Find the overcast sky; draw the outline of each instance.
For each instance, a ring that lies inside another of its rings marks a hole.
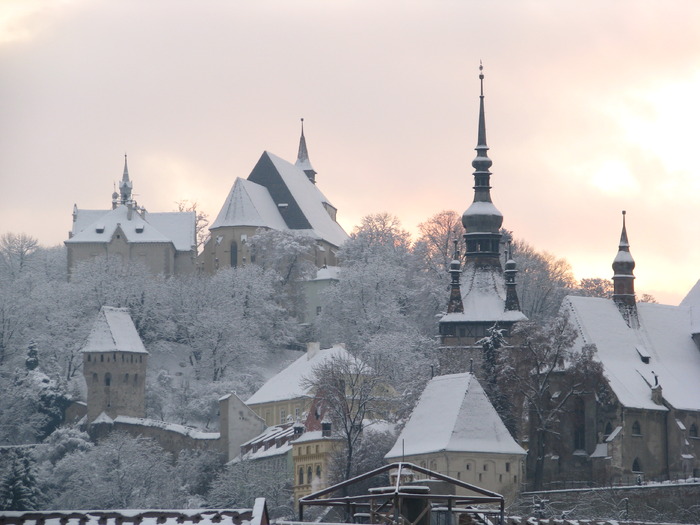
[[[472,200],[472,167],[477,128],[479,59],[484,60],[488,143],[493,164],[492,198],[504,216],[504,226],[536,247],[569,259],[577,277],[611,277],[621,226],[621,210],[626,209],[631,251],[636,261],[637,291],[652,293],[663,302],[676,304],[700,277],[698,152],[700,144],[700,1],[650,1],[287,0],[273,1],[197,0],[0,0],[0,232],[27,232],[47,246],[63,242],[70,228],[73,203],[88,209],[109,208],[113,184],[121,176],[125,151],[138,202],[151,211],[173,211],[176,202],[188,198],[214,219],[236,177],[246,177],[265,149],[293,162],[297,153],[300,117],[304,117],[307,142],[319,187],[338,209],[338,220],[349,233],[366,214],[386,211],[397,215],[408,230],[445,208],[462,213]]]

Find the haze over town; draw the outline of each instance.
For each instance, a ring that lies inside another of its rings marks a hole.
[[[381,2],[262,1],[254,3],[207,1],[4,1],[0,7],[0,107],[2,111],[0,222],[3,231],[26,232],[48,246],[66,240],[74,202],[81,208],[108,208],[113,182],[121,176],[123,152],[127,153],[138,202],[153,211],[169,211],[182,199],[194,200],[213,220],[236,177],[246,177],[264,149],[291,161],[295,160],[300,117],[304,117],[310,156],[324,192],[339,210],[338,219],[348,232],[367,214],[384,211],[397,215],[409,231],[441,209],[465,210],[472,198],[471,161],[476,140],[479,59],[485,64],[486,113],[494,202],[506,217],[503,225],[538,248],[569,259],[577,277],[610,277],[620,229],[620,210],[626,209],[638,291],[654,294],[659,301],[676,304],[697,280],[696,262],[700,257],[696,198],[700,183],[693,170],[700,109],[696,94],[700,89],[700,5],[692,1],[559,3],[525,1],[504,5],[445,1]]]

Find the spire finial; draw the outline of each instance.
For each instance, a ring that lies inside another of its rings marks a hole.
[[[297,159],[295,165],[303,170],[311,182],[315,184],[315,178],[316,172],[313,168],[310,162],[304,134],[304,118],[301,118],[301,133]]]
[[[479,70],[480,72],[479,77],[481,86],[480,95],[482,98],[484,95],[483,82],[484,78],[483,69],[483,64],[481,58],[480,61]]]

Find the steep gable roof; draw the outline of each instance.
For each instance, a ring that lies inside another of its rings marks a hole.
[[[469,373],[462,373],[434,377],[427,385],[409,419],[393,447],[384,457],[388,460],[413,455],[437,452],[474,452],[483,453],[526,454],[511,436],[474,375]]]
[[[118,226],[129,243],[172,243],[177,251],[190,251],[194,244],[194,229],[195,217],[193,212],[144,213],[144,217],[134,209],[129,219],[129,211],[127,205],[120,205],[112,210],[75,210],[76,219],[74,223],[71,238],[63,242],[70,244],[85,243],[109,243]]]
[[[128,308],[119,308],[103,306],[100,311],[88,337],[87,341],[82,350],[84,352],[130,352],[144,354],[148,354],[135,327],[129,312]]]
[[[265,403],[298,398],[310,395],[310,391],[302,385],[302,380],[310,376],[315,367],[334,358],[352,358],[342,345],[336,345],[330,348],[313,351],[308,351],[268,381],[246,401],[246,405]]]
[[[663,398],[677,409],[700,410],[700,383],[697,379],[700,372],[700,352],[691,337],[693,312],[691,307],[662,305],[650,303],[637,303],[639,328],[629,328],[614,302],[609,299],[569,296],[563,305],[572,312],[572,319],[579,331],[578,345],[595,344],[597,350],[596,357],[603,364],[604,372],[611,388],[622,404],[627,407],[666,411],[666,407],[653,403],[651,396],[651,388],[655,383],[655,374],[663,391]]]
[[[210,228],[212,230],[222,227],[243,226],[264,227],[279,230],[286,230],[287,226],[270,194],[266,188],[254,182],[245,179],[237,178],[218,216]]]

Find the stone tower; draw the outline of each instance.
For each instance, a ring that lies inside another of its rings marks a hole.
[[[103,306],[99,313],[86,343],[82,351],[83,359],[83,372],[87,386],[87,422],[91,423],[99,416],[104,413],[112,419],[120,415],[136,417],[145,417],[145,382],[148,354],[137,332],[129,313],[128,309]]]
[[[613,280],[614,284],[613,299],[628,325],[633,328],[638,327],[638,321],[634,282],[635,279],[633,271],[635,267],[635,262],[630,252],[630,247],[626,230],[626,212],[622,210],[623,222],[621,235],[617,254],[613,262],[612,267],[614,271]]]
[[[474,200],[462,216],[466,249],[464,264],[455,244],[455,251],[449,271],[451,275],[451,288],[447,312],[439,321],[439,328],[441,344],[439,356],[441,374],[471,372],[482,378],[483,347],[479,342],[493,326],[503,330],[506,337],[513,323],[527,319],[520,309],[516,289],[516,264],[508,253],[505,274],[501,265],[501,228],[503,216],[493,203],[490,194],[491,160],[488,156],[484,106],[483,69],[480,65],[480,99],[476,156],[472,163],[474,170]]]

